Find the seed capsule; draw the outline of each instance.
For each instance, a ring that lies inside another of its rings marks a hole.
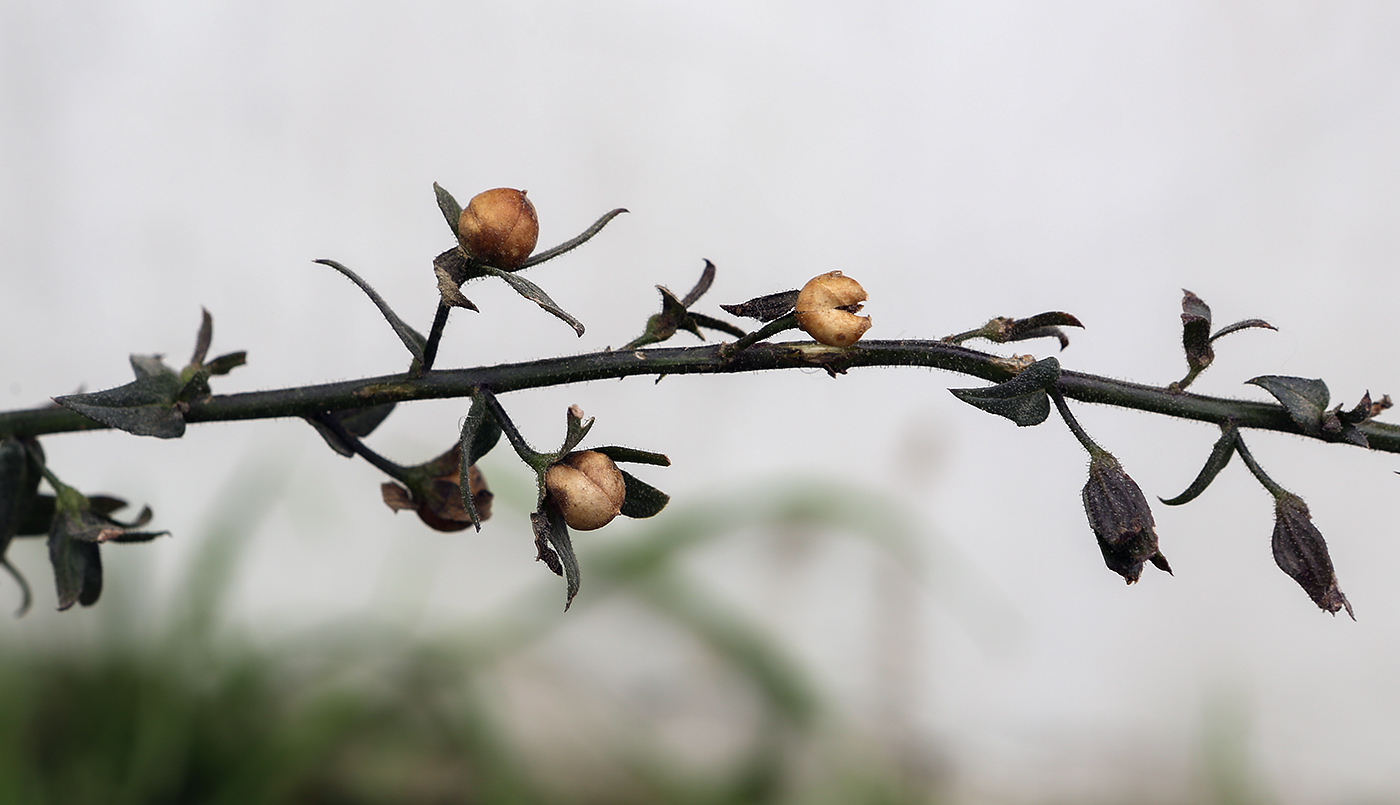
[[[619,513],[626,496],[625,482],[622,474],[609,456],[593,451],[577,451],[566,456],[547,470],[545,482],[547,493],[561,512],[567,525],[575,530],[586,531],[600,528],[613,520]]]
[[[461,245],[471,257],[494,267],[506,270],[517,268],[529,257],[536,245],[538,234],[538,222],[536,210],[523,191],[507,188],[499,188],[483,192],[471,199],[459,218],[458,233]]]
[[[813,278],[801,289],[795,307],[796,317],[801,328],[819,342],[828,346],[847,347],[859,340],[871,326],[870,316],[856,316],[868,296],[858,282],[839,271],[833,271]]]

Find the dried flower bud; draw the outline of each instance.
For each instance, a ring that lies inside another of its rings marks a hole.
[[[625,481],[622,474],[610,457],[596,451],[576,451],[566,456],[547,470],[545,481],[547,493],[561,512],[567,525],[575,530],[584,531],[597,529],[609,523],[619,514],[626,495]]]
[[[1298,583],[1319,607],[1334,614],[1344,607],[1355,620],[1351,605],[1339,588],[1325,540],[1311,520],[1309,509],[1303,500],[1295,495],[1286,492],[1276,496],[1276,522],[1272,537],[1272,549],[1277,565]]]
[[[1123,576],[1128,584],[1136,582],[1140,576],[1144,563],[1150,561],[1161,570],[1171,572],[1167,561],[1158,549],[1154,520],[1149,506],[1141,490],[1111,454],[1101,451],[1090,456],[1089,479],[1082,491],[1083,503],[1092,529],[1096,536],[1107,567]]]
[[[859,340],[871,326],[870,316],[856,316],[868,296],[858,282],[838,270],[812,278],[800,291],[795,306],[796,317],[801,328],[819,342],[830,346],[847,347]]]
[[[524,191],[506,188],[499,188],[483,192],[471,199],[458,220],[458,233],[461,244],[471,257],[494,267],[506,270],[517,268],[528,258],[535,247],[538,235],[538,221],[535,209]]]

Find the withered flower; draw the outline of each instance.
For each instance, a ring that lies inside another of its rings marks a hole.
[[[1153,516],[1145,497],[1138,485],[1123,469],[1115,457],[1101,449],[1091,452],[1088,481],[1083,489],[1082,498],[1090,525],[1095,534],[1107,567],[1121,575],[1129,585],[1139,579],[1144,563],[1150,562],[1161,570],[1171,573],[1167,560],[1159,551]]]
[[[1275,560],[1279,567],[1297,582],[1319,607],[1333,614],[1344,608],[1355,621],[1354,612],[1346,597],[1340,590],[1324,538],[1312,522],[1308,506],[1299,496],[1286,492],[1276,495],[1276,521],[1272,537],[1272,548]]]
[[[75,602],[88,607],[98,601],[103,585],[103,575],[99,546],[107,542],[129,543],[149,541],[166,533],[139,530],[153,517],[149,507],[144,507],[134,522],[124,523],[110,517],[111,513],[126,506],[125,501],[104,496],[87,497],[71,487],[56,483],[55,510],[48,536],[49,553],[54,572],[60,611],[70,609]]]
[[[416,511],[421,520],[433,529],[446,532],[459,531],[472,525],[471,517],[463,505],[460,487],[460,445],[456,445],[432,461],[417,467],[412,480],[407,482],[409,488],[390,482],[382,483],[381,490],[384,502],[395,511],[407,509]],[[492,495],[481,472],[474,464],[468,468],[469,491],[480,520],[490,519]]]

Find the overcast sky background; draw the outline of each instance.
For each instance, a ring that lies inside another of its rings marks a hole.
[[[358,271],[425,332],[436,301],[430,258],[451,243],[430,189],[436,180],[465,200],[491,186],[525,187],[539,210],[542,247],[566,239],[616,205],[632,210],[580,251],[529,274],[589,328],[582,338],[496,283],[468,287],[482,313],[454,313],[438,366],[467,366],[601,349],[633,339],[658,303],[655,284],[688,290],[707,257],[720,269],[703,309],[801,285],[814,274],[840,268],[867,287],[873,338],[938,338],[1000,316],[1066,309],[1087,324],[1060,358],[1070,368],[1162,385],[1181,376],[1179,292],[1188,287],[1213,306],[1217,324],[1262,316],[1280,329],[1231,335],[1198,391],[1266,400],[1243,380],[1266,373],[1325,378],[1337,404],[1400,390],[1395,307],[1400,273],[1400,8],[1391,3],[563,2],[402,2],[350,11],[342,3],[7,2],[0,4],[0,404],[9,409],[128,382],[130,352],[187,360],[203,305],[215,316],[214,354],[246,348],[250,363],[214,385],[228,393],[390,373],[406,365],[402,346],[353,286],[310,260],[332,257]],[[1151,570],[1131,588],[1103,567],[1078,501],[1086,458],[1063,426],[1020,429],[961,404],[944,390],[978,382],[922,370],[858,370],[834,380],[820,373],[606,382],[510,395],[503,401],[537,445],[556,441],[569,403],[598,418],[592,439],[668,452],[673,468],[640,472],[682,502],[794,474],[818,474],[890,496],[917,514],[929,563],[910,618],[917,694],[907,714],[976,788],[1018,796],[1089,791],[1103,778],[1151,773],[1122,763],[1186,763],[1212,701],[1231,701],[1250,732],[1250,762],[1278,802],[1352,802],[1400,796],[1400,554],[1394,516],[1400,458],[1262,433],[1249,443],[1276,480],[1308,500],[1359,622],[1324,615],[1271,561],[1272,502],[1236,461],[1196,504],[1155,512],[1175,578]],[[373,468],[333,456],[302,422],[201,425],[175,443],[103,433],[45,439],[51,463],[69,484],[149,503],[176,538],[103,555],[154,569],[154,591],[175,573],[232,480],[253,473],[287,494],[264,521],[239,580],[240,613],[250,632],[287,632],[369,609],[430,633],[541,581],[523,515],[503,510],[481,535],[439,535],[382,507]],[[769,620],[855,712],[881,697],[867,657],[880,560],[865,548],[836,545],[800,566]],[[1080,405],[1081,420],[1152,495],[1173,496],[1191,481],[1218,433],[1205,426]],[[464,405],[447,402],[408,406],[374,436],[377,448],[404,461],[427,459],[451,444]],[[743,604],[772,600],[772,556],[732,543],[695,565]],[[38,632],[96,616],[55,612],[41,544],[26,541],[11,552],[39,588],[36,611],[3,632]],[[502,490],[529,483],[500,450],[486,470]],[[615,633],[617,662],[648,650]],[[948,595],[947,573],[978,592]],[[1050,355],[1049,342],[1015,349]]]

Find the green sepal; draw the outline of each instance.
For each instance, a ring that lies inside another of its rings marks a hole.
[[[426,341],[422,335],[398,316],[381,296],[368,283],[347,267],[333,260],[319,259],[312,262],[327,266],[341,273],[357,285],[376,306],[413,357],[422,363]]]
[[[450,192],[449,192],[434,181],[433,185],[438,205],[447,222],[455,240],[459,238],[458,229],[462,208]]]
[[[1061,369],[1058,360],[1050,356],[1029,366],[1012,379],[991,387],[967,389],[950,389],[951,393],[963,401],[980,409],[1009,419],[1021,427],[1041,424],[1049,417],[1050,403],[1046,390],[1057,382]]]
[[[571,541],[568,528],[561,513],[553,505],[546,505],[543,510],[532,513],[531,520],[539,559],[545,562],[556,575],[562,575],[566,580],[566,612],[570,607],[581,586],[580,569]]]
[[[71,608],[75,602],[88,607],[96,602],[100,596],[103,582],[99,547],[97,543],[73,537],[72,531],[82,527],[74,515],[61,512],[56,516],[48,544],[58,597],[58,609],[62,611]]]
[[[663,510],[670,500],[668,495],[637,478],[624,470],[619,470],[624,478],[625,486],[625,498],[620,510],[621,514],[630,518],[640,519],[655,516]]]
[[[608,223],[619,215],[629,212],[624,208],[616,208],[601,216],[581,234],[556,246],[533,255],[514,270],[519,271],[555,258],[576,248],[589,240],[604,228]]]
[[[623,347],[624,351],[667,340],[680,330],[685,330],[703,339],[702,327],[719,331],[737,337],[746,335],[745,331],[733,325],[705,315],[691,312],[687,309],[701,298],[713,284],[717,268],[711,260],[705,260],[705,266],[697,283],[684,298],[679,298],[665,286],[657,286],[662,296],[662,310],[648,319],[644,333]]]
[[[504,280],[519,294],[571,326],[580,338],[584,333],[584,326],[555,303],[540,287],[529,280],[515,274],[490,266],[482,264],[482,269],[488,274],[499,277]]]
[[[696,327],[714,330],[736,337],[741,337],[747,334],[744,330],[727,322],[699,313],[690,312],[687,317]]]
[[[595,423],[595,419],[591,417],[584,419],[581,410],[576,406],[570,406],[566,413],[567,429],[565,439],[560,449],[551,459],[551,463],[560,460],[574,450],[580,442],[584,439]]]
[[[236,367],[246,364],[246,351],[240,351],[218,356],[204,366],[212,376],[218,376],[226,374]]]
[[[659,466],[671,466],[670,459],[663,454],[640,450],[633,448],[617,446],[592,447],[595,452],[603,453],[616,462],[638,463]]]
[[[502,433],[501,427],[489,414],[484,400],[480,394],[473,396],[473,402],[463,423],[460,439],[459,488],[463,506],[478,533],[481,528],[481,520],[471,493],[469,481],[469,468],[494,447]]]
[[[800,291],[792,290],[758,297],[733,305],[720,305],[721,309],[733,315],[755,319],[762,322],[770,322],[785,315],[793,310]]]
[[[138,380],[150,377],[158,377],[164,375],[178,375],[175,370],[165,364],[160,355],[134,355],[129,355],[129,362],[135,376]]]
[[[1204,491],[1224,467],[1228,465],[1236,450],[1237,429],[1233,424],[1222,425],[1223,433],[1213,447],[1212,451],[1199,474],[1182,494],[1170,499],[1158,498],[1166,505],[1175,506],[1191,502]]]

